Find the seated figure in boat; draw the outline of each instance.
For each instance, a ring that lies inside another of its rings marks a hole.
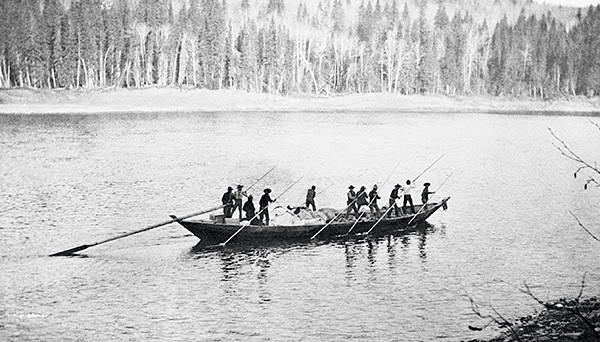
[[[272,217],[271,222],[272,225],[293,226],[300,225],[325,224],[327,221],[335,216],[335,211],[332,209],[323,209],[316,211],[310,210],[302,206],[296,207],[287,206],[287,208],[280,206],[278,206],[271,210]],[[334,213],[328,214],[328,210]]]
[[[257,225],[259,224],[259,220],[256,216],[255,206],[253,202],[253,196],[249,195],[247,200],[244,204],[242,209],[246,214],[245,220],[250,221],[252,221],[249,223],[253,225]]]

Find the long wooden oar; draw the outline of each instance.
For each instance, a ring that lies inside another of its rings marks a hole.
[[[437,159],[420,174],[416,177],[415,178],[412,182],[413,183],[428,170],[441,159],[444,155],[443,153],[438,159]],[[395,204],[394,205],[390,205],[389,207],[382,216],[375,224],[376,226],[383,217],[387,216],[387,215],[391,210],[394,206],[398,206]],[[368,231],[370,232],[374,227],[373,227]]]
[[[394,201],[394,205],[389,205],[389,206],[384,213],[378,220],[371,228],[368,232],[364,233],[367,234],[368,234],[383,218],[387,216],[387,214],[396,206],[397,208],[397,204],[395,202],[395,198]],[[402,194],[404,191],[403,189]]]
[[[231,204],[226,204],[215,207],[190,214],[179,217],[172,217],[171,220],[152,225],[139,230],[108,239],[95,243],[87,245],[83,245],[73,248],[49,255],[52,256],[68,256],[91,247],[108,242],[143,232],[166,225],[181,220],[200,215],[221,209]],[[274,170],[277,166],[276,164],[268,171],[262,176],[258,179],[252,185],[248,187],[248,190],[257,184],[261,180]]]
[[[349,235],[351,231],[352,231],[359,221],[364,215],[366,212],[367,211],[363,211],[359,216],[354,223],[350,228],[345,235]],[[380,218],[379,220],[380,220],[388,213],[390,209],[388,208],[385,212]],[[368,205],[370,209],[370,205],[376,200],[376,197],[374,197],[369,203]],[[390,208],[392,207],[394,206],[390,206]],[[386,181],[387,183],[387,180]]]
[[[431,198],[428,198],[428,201],[422,205],[420,209],[419,210],[407,224],[408,227],[423,209],[424,209]],[[453,173],[450,174],[450,175],[446,177],[446,178],[434,192],[434,194],[432,195],[432,199],[435,195],[444,184],[452,175]]]
[[[357,199],[355,199],[343,210],[338,213],[334,218],[327,223],[317,232],[310,238],[311,240],[315,239],[318,234],[319,234],[338,219],[339,217],[353,205],[355,204]],[[388,176],[382,185],[386,183],[391,177],[400,164],[400,162],[398,162],[392,171]],[[360,214],[355,223],[351,228],[347,234],[349,233],[351,229],[355,226],[359,219],[360,219],[361,215]],[[370,205],[373,200],[368,204]]]
[[[134,231],[126,234],[121,235],[91,244],[82,245],[80,246],[49,255],[51,256],[68,256],[91,247],[106,243],[115,240],[150,230],[159,227],[181,220],[192,217],[218,210],[223,208],[227,205],[221,205],[204,210],[173,219],[152,225],[139,230]]]
[[[362,212],[359,216],[355,221],[353,225],[350,228],[345,235],[349,235],[350,233],[358,223],[362,217],[363,217],[365,212]]]
[[[347,205],[347,207],[338,213],[333,219],[328,222],[317,232],[310,238],[311,240],[315,239],[318,234],[319,234],[337,220],[349,207],[355,204],[356,200],[356,199],[351,202],[351,203]]]
[[[367,235],[378,225],[391,209],[394,206],[390,205],[390,209],[389,207],[388,210],[386,210],[385,214],[380,217],[376,222],[365,234]],[[414,184],[419,177],[421,176],[434,165],[445,155],[443,154],[431,164],[422,172],[416,177],[414,179],[412,182]]]
[[[416,177],[414,178],[413,183],[428,170],[438,162],[445,154],[443,154],[437,159],[429,166],[422,172]]]
[[[265,177],[274,170],[277,166],[277,164],[274,166],[262,176],[256,180],[253,184],[249,186],[246,190],[247,191],[249,190],[257,184]]]
[[[232,235],[224,242],[219,244],[218,246],[224,246],[231,240],[242,230],[246,227],[249,226],[252,221],[253,220],[257,218],[260,214],[261,213],[269,207],[270,203],[253,216],[249,221],[245,221],[237,231]],[[302,177],[295,182],[273,200],[273,202],[274,202],[283,195],[301,180],[304,177]]]
[[[367,211],[363,211],[355,221],[354,223],[346,233],[345,235],[349,235],[350,233],[358,223],[361,218],[363,217],[366,212]],[[393,174],[394,172],[400,164],[400,162],[399,162],[388,176],[385,181],[381,184],[381,189],[387,183]],[[368,207],[370,208],[371,204],[377,199],[376,195],[374,198],[369,201]]]
[[[384,212],[375,224],[376,225],[387,215],[394,206],[392,205],[390,205],[388,209]],[[359,217],[353,225],[348,231],[346,234],[347,235],[351,232],[365,212],[363,212]],[[371,230],[373,228],[372,226]],[[370,230],[369,231],[370,233]],[[368,232],[367,233],[368,235]]]

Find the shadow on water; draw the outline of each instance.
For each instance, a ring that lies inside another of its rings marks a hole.
[[[401,261],[398,255],[400,251],[407,251],[412,243],[416,242],[418,251],[419,260],[422,262],[427,262],[427,240],[429,235],[439,232],[440,228],[430,224],[426,223],[420,225],[409,231],[400,231],[379,236],[359,237],[354,237],[336,241],[335,243],[343,245],[344,248],[348,280],[353,279],[353,270],[365,260],[371,269],[375,269],[381,261],[378,258],[378,254],[385,252],[387,258],[385,262],[387,266],[390,270],[394,270]]]
[[[255,273],[256,279],[262,283],[267,282],[268,271],[272,264],[274,256],[281,256],[298,250],[309,251],[321,248],[333,248],[343,250],[348,281],[353,280],[353,270],[366,261],[367,268],[373,272],[372,276],[376,278],[376,271],[382,261],[378,258],[378,254],[385,252],[387,256],[385,266],[391,270],[395,269],[401,261],[397,254],[402,250],[407,251],[411,244],[416,244],[419,258],[422,262],[426,262],[427,256],[427,237],[439,230],[434,226],[427,223],[418,226],[408,231],[400,231],[374,236],[341,236],[331,239],[306,242],[274,241],[252,242],[239,242],[224,246],[207,246],[199,243],[189,250],[188,256],[193,259],[210,259],[220,261],[221,281],[229,281],[237,279],[247,273],[250,268]]]
[[[210,257],[223,254],[232,255],[236,254],[243,255],[253,255],[260,251],[268,251],[272,253],[283,253],[289,250],[298,249],[305,249],[328,244],[366,244],[375,248],[383,241],[387,241],[389,246],[392,240],[396,243],[399,241],[406,246],[410,236],[419,236],[419,248],[421,257],[426,258],[425,246],[426,248],[427,235],[437,231],[436,227],[426,222],[407,230],[388,231],[384,234],[364,235],[335,236],[330,238],[312,241],[271,240],[257,241],[235,241],[225,246],[213,245],[207,245],[199,242],[189,250],[189,256],[197,258]]]

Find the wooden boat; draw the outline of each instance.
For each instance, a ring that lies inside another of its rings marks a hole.
[[[307,241],[324,227],[323,223],[318,224],[286,225],[246,225],[231,242],[266,241],[282,241],[286,240]],[[200,239],[200,245],[215,245],[224,242],[239,230],[243,223],[222,223],[217,219],[209,220],[187,219],[177,219],[173,217],[180,224]],[[379,235],[395,231],[407,230],[422,223],[440,208],[446,209],[449,196],[436,203],[428,203],[425,208],[421,210],[421,205],[415,205],[415,214],[411,213],[397,217],[385,218],[380,221],[370,234]],[[316,236],[321,239],[346,235],[351,228],[350,235],[362,235],[369,231],[378,220],[374,218],[362,218],[357,222],[351,218],[347,221],[338,221],[331,223]]]

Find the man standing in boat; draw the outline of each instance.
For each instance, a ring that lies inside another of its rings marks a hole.
[[[430,192],[429,190],[429,186],[432,185],[428,182],[424,183],[424,188],[421,194],[421,199],[424,206],[428,201],[429,196],[430,194],[434,194],[436,192]]]
[[[233,196],[234,202],[233,210],[232,208],[231,214],[232,216],[237,208],[239,211],[239,219],[241,222],[242,218],[242,213],[243,209],[242,207],[243,197],[247,197],[247,196],[246,192],[241,189],[243,189],[243,185],[238,185],[237,187],[237,191],[236,191]]]
[[[367,206],[369,205],[368,196],[366,192],[366,188],[365,186],[361,186],[361,187],[357,193],[356,195],[357,197],[356,204],[357,202],[357,212],[361,212],[360,211],[361,206]]]
[[[380,197],[377,192],[378,186],[375,184],[372,189],[369,193],[369,208],[372,216],[375,217],[380,217],[381,213],[377,203],[377,200],[381,198]]]
[[[306,202],[306,206],[307,210],[311,205],[313,209],[313,211],[317,211],[316,206],[314,200],[315,195],[316,197],[316,186],[313,185],[312,187],[308,189],[307,193]]]
[[[389,218],[391,218],[391,208],[393,207],[395,212],[395,216],[398,217],[399,215],[399,209],[397,205],[396,200],[400,198],[398,194],[400,187],[401,189],[401,184],[396,184],[393,190],[391,191],[389,201],[389,208],[387,216]]]
[[[411,194],[414,189],[414,184],[411,184],[411,180],[406,180],[406,184],[403,188],[404,195],[403,200],[403,210],[406,215],[407,211],[406,208],[408,203],[410,203],[411,211],[413,213],[415,213],[413,202]]]
[[[347,220],[351,211],[354,211],[355,217],[359,217],[358,210],[356,205],[356,201],[357,197],[356,194],[354,190],[354,186],[350,184],[349,188],[349,192],[347,194],[347,205],[348,205],[346,213],[346,218]]]
[[[267,188],[266,188],[259,202],[260,211],[260,223],[263,224],[269,225],[269,215],[268,208],[267,208],[269,204],[274,202],[275,201],[270,198],[271,189]]]
[[[232,216],[233,198],[233,189],[232,187],[228,187],[227,192],[223,194],[222,199],[222,204],[226,206],[223,208],[224,216],[225,218],[229,218]]]

